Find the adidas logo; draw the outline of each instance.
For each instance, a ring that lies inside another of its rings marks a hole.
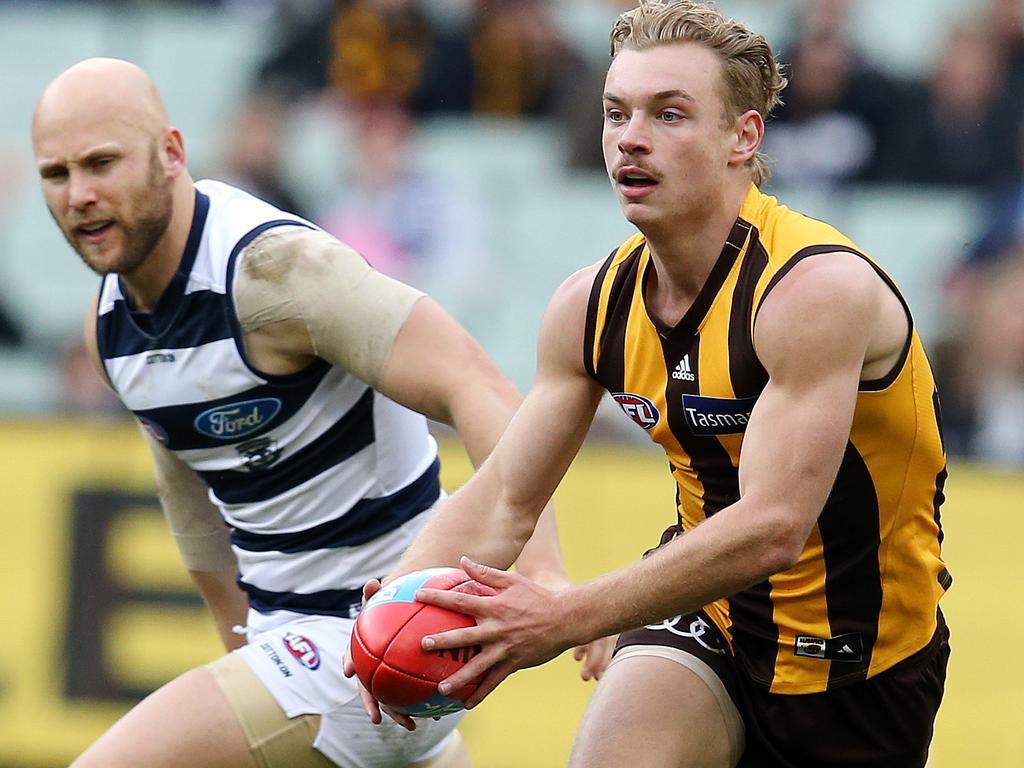
[[[694,381],[695,377],[691,370],[689,356],[687,353],[672,372],[672,378],[677,380],[690,381]]]

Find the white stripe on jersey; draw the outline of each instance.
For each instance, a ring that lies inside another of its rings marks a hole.
[[[374,445],[370,445],[348,459],[307,482],[265,501],[242,504],[222,504],[211,491],[211,501],[220,507],[223,516],[229,525],[251,533],[265,535],[303,531],[336,518],[340,515],[336,500],[358,492],[363,499],[375,499],[390,495],[393,490],[382,490],[378,479],[380,462]],[[427,440],[431,448],[419,463],[409,466],[409,473],[395,489],[404,488],[420,477],[433,462],[436,455],[436,441],[427,433]]]
[[[234,548],[247,582],[259,584],[261,588],[273,591],[307,594],[325,590],[348,589],[361,589],[369,579],[382,577],[392,568],[427,520],[429,513],[422,513],[405,525],[374,539],[372,548],[365,546],[315,550],[301,553],[257,552]],[[337,565],[340,560],[347,565],[343,573],[339,573]]]
[[[106,359],[106,367],[112,381],[116,382],[126,406],[133,411],[180,405],[206,400],[210,396],[212,380],[216,380],[216,390],[219,397],[225,397],[240,393],[265,383],[265,379],[260,378],[243,366],[224,367],[223,363],[226,356],[235,354],[235,342],[232,337],[190,348],[151,350],[142,353]],[[173,368],[168,364],[149,365],[147,359],[159,353],[174,355]],[[188,371],[188,376],[180,375],[179,371]]]

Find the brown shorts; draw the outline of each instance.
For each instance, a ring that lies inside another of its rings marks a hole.
[[[936,633],[926,647],[891,668],[865,681],[814,694],[788,695],[769,693],[744,676],[719,629],[701,611],[621,634],[615,652],[630,646],[666,646],[679,649],[701,660],[716,673],[741,714],[745,730],[746,749],[739,764],[740,768],[924,768],[933,731],[933,724],[943,695],[946,667],[950,651],[948,631],[940,611]]]

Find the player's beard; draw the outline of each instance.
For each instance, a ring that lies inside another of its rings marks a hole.
[[[134,213],[130,224],[118,219],[122,235],[121,253],[112,263],[99,266],[90,259],[88,248],[80,246],[74,235],[64,230],[65,238],[87,266],[98,274],[128,274],[135,270],[147,259],[167,230],[173,214],[173,199],[172,180],[168,178],[160,163],[155,146],[151,153],[148,175],[144,183],[128,194],[129,210]]]

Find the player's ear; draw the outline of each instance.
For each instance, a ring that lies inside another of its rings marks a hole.
[[[170,127],[163,134],[160,148],[168,176],[174,178],[186,171],[186,156],[184,140],[179,128]]]
[[[748,162],[757,152],[763,140],[765,129],[764,119],[757,110],[748,110],[736,118],[731,135],[733,142],[730,159],[730,165],[742,165]]]

